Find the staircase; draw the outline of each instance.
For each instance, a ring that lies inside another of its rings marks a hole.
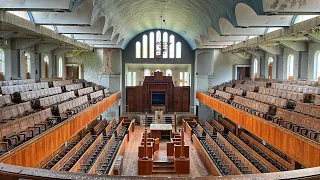
[[[168,174],[175,173],[174,167],[174,163],[173,162],[163,161],[156,161],[154,162],[153,163],[153,169],[152,173],[155,174]]]
[[[167,124],[174,124],[173,119],[170,115],[169,117],[164,117],[164,123]]]

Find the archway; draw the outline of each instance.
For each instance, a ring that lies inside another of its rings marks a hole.
[[[44,58],[44,78],[48,78],[49,76],[49,71],[48,73],[49,67],[48,69],[49,63],[49,57],[46,55]]]
[[[25,61],[25,74],[26,72],[25,77],[27,79],[31,79],[31,69],[30,54],[29,53],[25,53],[25,57],[24,55]]]
[[[272,57],[270,57],[268,61],[268,78],[271,79],[272,79],[273,75],[272,73],[273,65],[274,58]]]

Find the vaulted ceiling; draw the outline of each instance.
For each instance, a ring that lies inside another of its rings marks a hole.
[[[61,34],[67,34],[76,39],[97,47],[120,47],[125,48],[129,41],[138,34],[149,29],[157,29],[161,28],[161,15],[166,21],[167,29],[171,30],[179,34],[187,40],[192,48],[203,47],[222,47],[227,45],[231,45],[238,41],[246,40],[250,36],[262,35],[267,32],[267,28],[283,27],[290,26],[298,14],[316,14],[320,13],[320,1],[316,0],[53,0],[0,0],[0,8],[10,11],[28,11],[32,21],[37,24],[44,25],[55,25],[52,29]]]

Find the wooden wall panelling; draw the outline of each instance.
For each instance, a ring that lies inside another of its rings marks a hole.
[[[216,111],[223,115],[232,121],[255,135],[289,156],[301,164],[306,167],[315,167],[320,166],[320,144],[310,140],[306,138],[274,124],[265,120],[235,108],[228,104],[224,103],[209,96],[200,92],[196,92],[196,96],[198,100],[206,104]]]
[[[102,109],[99,110],[99,106],[104,106],[104,102],[110,106],[105,106],[104,111],[113,104],[120,100],[121,95],[119,91],[110,97],[89,107],[89,108],[85,110],[57,125],[51,129],[36,137],[27,142],[20,146],[5,154],[0,157],[0,162],[13,165],[28,167],[35,167],[47,156],[52,153],[73,136],[78,133],[86,126],[96,119],[99,115],[103,113]]]
[[[181,102],[182,96],[182,91],[181,93],[182,88],[178,87],[174,87],[174,111],[177,112],[182,112],[182,100]]]
[[[183,94],[182,97],[182,112],[189,112],[190,100],[190,88],[188,87],[182,87]]]

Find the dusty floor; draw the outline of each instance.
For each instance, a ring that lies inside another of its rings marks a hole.
[[[144,130],[144,127],[140,126],[136,126],[135,131],[131,137],[131,138],[126,151],[124,155],[123,168],[121,175],[128,176],[137,176],[138,160],[137,162],[138,152],[138,146],[140,142],[141,134]],[[190,174],[185,176],[186,175],[180,175],[178,176],[189,177],[198,177],[207,176],[209,175],[201,160],[198,155],[194,149],[194,147],[189,137],[185,134],[185,140],[187,145],[189,145],[190,150],[189,154],[190,158]],[[162,160],[166,161],[167,158],[166,153],[166,144],[164,143],[160,143],[160,151],[155,153],[155,160]],[[176,177],[179,175],[173,174],[157,174],[151,176],[164,176],[168,177],[169,176]]]

